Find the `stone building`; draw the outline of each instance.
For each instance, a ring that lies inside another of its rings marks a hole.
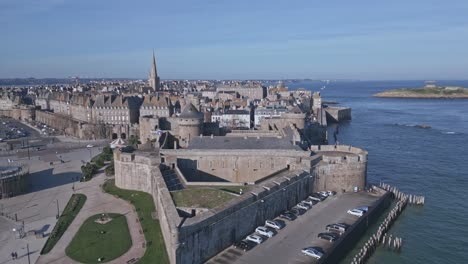
[[[204,118],[203,114],[198,111],[192,103],[188,104],[177,118],[178,126],[178,133],[179,145],[182,147],[187,147],[190,143],[192,139],[202,134],[202,127]]]
[[[238,85],[223,85],[219,86],[216,88],[218,95],[222,93],[236,93],[243,97],[247,97],[251,99],[262,99],[266,97],[266,87],[263,86],[259,84],[255,85],[250,85],[246,86]]]
[[[169,97],[162,95],[146,95],[143,100],[142,104],[140,108],[140,116],[149,116],[168,117],[172,116],[173,112],[173,107],[169,99]]]
[[[29,173],[27,167],[24,165],[13,166],[9,165],[10,166],[0,166],[0,199],[5,198],[9,198],[21,194],[25,191],[26,187],[26,178]]]
[[[112,126],[112,138],[114,139],[118,137],[125,138],[136,133],[134,127],[139,121],[140,111],[140,107],[142,100],[140,97],[136,96],[108,95],[97,95],[92,109],[93,123],[96,124],[102,124]]]
[[[218,122],[220,127],[233,128],[241,128],[248,129],[250,128],[251,120],[250,110],[227,110],[223,112],[216,112],[211,115],[211,122]]]
[[[50,99],[52,94],[50,91],[46,90],[41,90],[36,94],[35,105],[35,106],[40,108],[42,110],[50,110]]]
[[[13,94],[15,93],[4,92],[0,92],[0,110],[9,110],[18,105],[21,104],[22,101],[20,96]]]

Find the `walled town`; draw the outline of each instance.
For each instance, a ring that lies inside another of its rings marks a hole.
[[[15,224],[16,238],[37,240],[27,243],[29,259],[29,243],[36,248],[32,254],[37,263],[137,263],[287,263],[293,260],[300,262],[334,263],[343,258],[367,229],[396,198],[398,202],[392,217],[401,211],[408,200],[421,204],[424,198],[400,195],[386,185],[370,186],[367,181],[367,150],[340,144],[328,145],[327,127],[329,123],[351,122],[351,108],[329,106],[323,103],[320,93],[303,89],[289,90],[283,82],[267,86],[259,81],[162,81],[157,73],[154,51],[148,81],[133,80],[76,82],[72,84],[4,88],[0,94],[0,115],[2,119],[0,155],[9,161],[1,165],[0,184],[1,216]],[[108,232],[104,225],[119,222],[118,214],[123,217],[130,245],[113,255],[81,248],[76,240],[88,238],[82,232],[90,218],[102,229],[97,235],[104,245]],[[354,259],[352,263],[364,263],[379,242],[400,250],[402,242],[399,238],[388,238],[381,230]],[[61,188],[60,195],[53,199],[39,198],[30,206],[30,192],[48,176],[52,184],[36,192]],[[30,207],[54,204],[58,206],[33,214]],[[56,183],[59,173],[68,175],[65,182]],[[314,226],[303,229],[304,222],[313,222]],[[393,217],[383,223],[386,232]],[[47,217],[34,218],[46,212],[52,212]],[[60,211],[59,202],[67,206]]]

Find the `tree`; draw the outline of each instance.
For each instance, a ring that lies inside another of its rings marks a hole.
[[[110,176],[114,175],[115,171],[114,166],[114,162],[112,161],[105,169],[106,176]]]
[[[139,140],[139,138],[137,136],[131,135],[128,141],[128,144],[131,146],[135,146],[140,143]]]

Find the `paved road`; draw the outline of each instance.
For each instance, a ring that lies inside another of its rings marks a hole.
[[[74,183],[76,189],[82,188],[88,184],[94,184],[92,181],[87,183],[78,183],[77,178],[81,173],[81,160],[89,159],[89,149],[78,149],[65,152],[61,152],[49,154],[57,159],[57,155],[61,155],[65,163],[57,163],[51,166],[46,162],[40,158],[45,158],[40,156],[32,156],[30,161],[27,157],[19,160],[11,156],[11,158],[28,164],[30,172],[29,180],[30,182],[29,193],[11,198],[0,200],[0,210],[14,219],[15,214],[20,222],[12,221],[4,217],[0,216],[0,264],[13,263],[28,263],[26,246],[29,245],[31,263],[35,262],[47,238],[36,238],[32,235],[22,239],[16,239],[12,229],[18,224],[24,221],[26,231],[33,230],[40,230],[41,233],[48,235],[52,230],[56,223],[57,205],[57,200],[59,205],[59,210],[62,211],[73,192],[72,187]],[[16,251],[20,257],[13,262],[10,255],[12,251]],[[98,148],[91,150],[93,155],[98,154]],[[1,161],[7,162],[2,157]]]
[[[49,264],[47,263],[62,264],[77,263],[65,255],[65,250],[85,220],[94,215],[101,213],[118,213],[126,216],[132,241],[132,247],[123,255],[117,259],[108,263],[112,264],[125,263],[131,259],[141,258],[144,254],[145,250],[142,245],[145,241],[143,233],[140,233],[141,225],[136,221],[138,218],[136,213],[131,205],[125,201],[103,192],[100,186],[104,181],[106,177],[103,173],[91,180],[92,184],[77,190],[77,193],[82,193],[87,196],[87,200],[80,212],[55,246],[52,251],[45,255],[39,257],[36,263],[41,264]]]
[[[214,264],[236,263],[240,264],[263,263],[279,264],[292,263],[314,263],[315,259],[302,255],[301,248],[312,246],[318,246],[326,250],[330,247],[330,243],[321,239],[317,238],[318,233],[325,232],[326,225],[331,223],[342,222],[353,224],[358,218],[345,213],[348,209],[360,206],[369,205],[378,199],[378,197],[367,193],[346,193],[329,198],[323,202],[317,204],[309,211],[292,222],[286,222],[287,226],[283,229],[279,231],[277,235],[271,238],[247,252],[240,251],[231,247],[222,252],[207,263]]]

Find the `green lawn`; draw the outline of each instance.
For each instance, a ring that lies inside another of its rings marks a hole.
[[[70,199],[59,218],[57,223],[48,238],[40,254],[42,255],[50,252],[55,245],[65,232],[80,210],[83,206],[85,202],[87,197],[83,194],[73,194]]]
[[[83,224],[66,249],[66,254],[71,258],[82,263],[100,263],[97,258],[103,258],[103,262],[107,262],[117,258],[129,250],[132,245],[131,237],[129,231],[127,221],[125,216],[120,214],[106,214],[113,220],[105,224],[96,223],[95,220],[101,217],[101,214],[97,214],[87,219]]]
[[[226,191],[214,188],[204,187],[198,188],[190,188],[178,191],[170,192],[176,206],[185,207],[212,208],[215,208],[236,197],[236,196]]]
[[[103,188],[106,192],[117,196],[132,203],[135,207],[137,211],[147,244],[146,250],[144,256],[140,259],[138,263],[142,264],[146,263],[150,264],[155,263],[162,264],[169,263],[169,259],[167,253],[159,222],[158,220],[152,220],[152,214],[155,210],[155,206],[152,197],[148,193],[136,191],[124,190],[116,187],[113,180],[109,180],[104,183]]]

